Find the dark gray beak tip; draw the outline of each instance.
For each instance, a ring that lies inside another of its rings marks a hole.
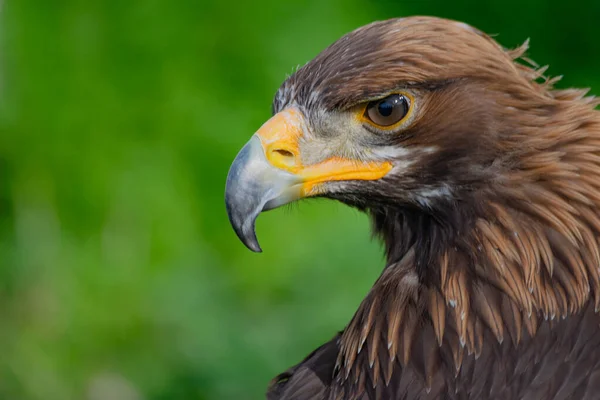
[[[253,227],[253,229],[245,232],[241,231],[235,230],[236,234],[242,243],[250,250],[256,253],[261,253],[262,249],[259,243],[255,232]]]
[[[255,230],[255,221],[258,214],[246,216],[242,215],[231,207],[231,204],[226,202],[227,213],[231,224],[239,240],[250,250],[257,253],[263,252],[258,241]]]
[[[238,236],[245,246],[252,251],[256,253],[262,253],[262,249],[259,243],[258,242],[256,235],[254,231],[253,230],[251,235],[249,235],[245,236],[245,239],[239,236]]]

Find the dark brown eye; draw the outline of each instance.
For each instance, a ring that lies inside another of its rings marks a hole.
[[[400,94],[394,94],[382,99],[368,103],[365,113],[365,116],[372,122],[377,125],[383,127],[388,127],[397,123],[404,119],[407,115],[410,109],[410,101],[407,96]]]

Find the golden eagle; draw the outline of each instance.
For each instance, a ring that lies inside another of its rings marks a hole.
[[[600,102],[582,90],[556,90],[540,69],[521,61],[528,44],[506,51],[489,36],[463,23],[431,17],[413,17],[372,23],[347,34],[289,77],[275,94],[272,116],[241,150],[230,169],[226,186],[226,207],[235,232],[251,250],[260,251],[253,224],[259,213],[304,197],[328,197],[362,210],[372,218],[374,233],[384,241],[387,260],[382,273],[344,330],[301,362],[273,380],[266,395],[271,399],[600,399],[600,114],[595,108]]]

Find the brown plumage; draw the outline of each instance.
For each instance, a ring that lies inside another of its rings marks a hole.
[[[332,142],[345,133],[326,134],[333,115],[350,113],[362,104],[401,89],[414,95],[415,109],[406,123],[395,135],[369,135],[370,149],[394,146],[402,151],[387,156],[397,168],[381,179],[328,184],[310,195],[334,198],[368,213],[373,221],[373,230],[384,241],[388,263],[344,331],[270,383],[268,399],[596,399],[600,397],[600,115],[595,108],[600,102],[582,90],[554,90],[555,79],[543,77],[544,70],[520,59],[528,45],[506,51],[488,36],[462,23],[437,18],[417,17],[374,23],[345,35],[285,81],[274,100],[274,113],[297,105],[312,129],[310,139]],[[342,152],[363,160],[369,152],[354,148]],[[311,151],[310,144],[301,143],[303,154]],[[318,159],[305,156],[306,164]]]

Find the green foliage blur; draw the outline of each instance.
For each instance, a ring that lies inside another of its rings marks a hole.
[[[540,64],[550,64],[549,75],[565,75],[559,86],[591,87],[600,94],[600,45],[598,39],[600,1],[442,1],[307,0],[287,1],[147,0],[4,0],[0,14],[0,400],[262,399],[268,381],[344,327],[384,264],[379,244],[371,240],[367,217],[331,201],[312,201],[266,213],[258,221],[257,232],[265,253],[255,255],[244,248],[229,226],[223,202],[224,182],[231,160],[254,131],[269,117],[272,97],[284,77],[346,32],[377,19],[420,14],[457,18],[495,35],[504,46],[515,47],[531,36],[530,56]]]

